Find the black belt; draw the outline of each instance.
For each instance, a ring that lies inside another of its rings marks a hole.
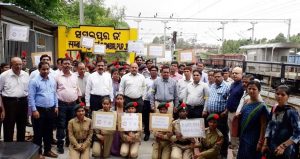
[[[76,101],[69,102],[65,102],[60,100],[58,102],[63,104],[66,105],[76,105]]]
[[[197,105],[193,106],[191,105],[187,105],[188,108],[191,109],[200,108],[205,106],[203,105]]]
[[[154,100],[161,103],[162,102],[167,102],[168,103],[174,101],[172,100],[166,100],[168,101],[162,100]]]
[[[48,107],[44,107],[36,106],[36,109],[39,111],[50,111],[54,109],[55,107],[56,106]]]
[[[28,98],[26,97],[10,97],[2,96],[3,99],[12,100],[20,101],[21,100],[25,100]]]
[[[109,97],[109,95],[105,95],[101,96],[102,95],[97,95],[91,94],[91,98],[92,96],[101,98],[105,97]]]
[[[131,98],[127,96],[124,97],[127,98],[128,98],[132,100],[138,100],[142,98],[143,97],[135,98]]]

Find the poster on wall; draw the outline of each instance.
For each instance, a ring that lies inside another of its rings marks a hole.
[[[29,41],[29,26],[22,26],[18,25],[8,24],[6,30],[6,40],[14,41],[27,42]]]

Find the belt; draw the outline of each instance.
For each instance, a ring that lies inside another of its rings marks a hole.
[[[97,95],[91,94],[91,96],[100,97],[101,98],[105,97],[109,97],[109,95],[105,95],[101,96],[102,95]]]
[[[166,100],[168,101],[162,100],[154,100],[161,103],[162,102],[167,102],[168,103],[174,101],[172,100]]]
[[[60,100],[57,102],[67,105],[76,105],[76,101],[69,102],[65,102]]]
[[[36,106],[36,109],[40,111],[50,111],[54,109],[55,107],[56,106],[48,107],[44,107]]]
[[[25,100],[28,98],[26,97],[9,97],[3,96],[4,99],[13,100],[18,100],[16,101]]]
[[[193,106],[191,105],[187,105],[188,108],[191,109],[200,108],[205,106],[203,105],[197,105]]]
[[[132,97],[125,96],[125,98],[128,98],[132,100],[138,100],[142,98],[143,97],[135,98],[130,98]]]

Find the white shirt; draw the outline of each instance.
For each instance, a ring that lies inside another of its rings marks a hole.
[[[39,70],[37,70],[39,69],[35,70],[32,72],[31,72],[30,76],[30,80],[31,80],[40,74]],[[51,67],[49,71],[49,76],[54,77],[52,78],[56,78],[57,72],[56,74],[56,70],[55,72]]]
[[[11,69],[4,72],[0,75],[0,94],[2,94],[2,96],[11,97],[18,97],[18,98],[22,97],[26,97],[28,94],[29,74],[22,70],[21,71],[19,76],[17,75]]]
[[[119,93],[130,98],[135,98],[133,99],[139,98],[143,96],[146,85],[145,82],[145,77],[142,75],[138,73],[135,76],[130,73],[126,74],[121,78],[121,80],[119,89]]]
[[[81,91],[83,97],[85,94],[87,80],[90,74],[89,72],[85,72],[83,78],[83,79],[79,77],[79,76],[78,72],[73,73],[78,77],[78,84]]]
[[[113,101],[113,92],[112,79],[110,74],[106,72],[103,72],[101,76],[97,71],[93,73],[88,77],[86,86],[85,95],[86,106],[90,106],[90,96],[92,95],[105,96],[109,95],[112,101]]]
[[[193,82],[188,84],[186,90],[184,101],[185,103],[192,106],[205,105],[207,104],[207,99],[209,95],[209,88],[208,84],[204,83],[200,81],[198,84],[196,84]]]
[[[143,98],[145,100],[150,101],[151,97],[153,94],[152,86],[155,80],[158,79],[160,79],[160,77],[158,77],[155,79],[151,79],[153,78],[149,77],[145,79],[146,88],[145,91]]]
[[[189,83],[193,82],[193,80],[191,77],[190,80],[186,80],[185,76],[184,78],[179,80],[177,84],[177,89],[179,101],[183,101],[184,100],[186,88]]]
[[[230,85],[235,81],[229,77],[226,81],[225,79],[223,80],[227,85],[231,86]]]

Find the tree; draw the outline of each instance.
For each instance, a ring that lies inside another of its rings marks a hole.
[[[269,40],[270,43],[276,43],[287,42],[287,40],[283,33],[279,33],[275,38],[276,39]]]

